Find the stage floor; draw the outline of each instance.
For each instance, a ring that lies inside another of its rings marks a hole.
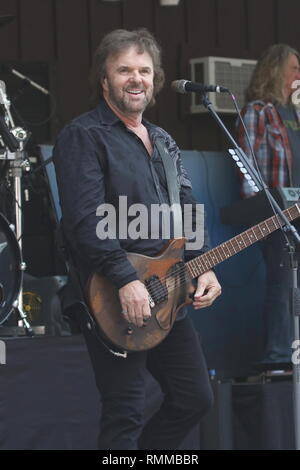
[[[98,423],[101,417],[101,404],[83,337],[79,335],[64,337],[41,336],[32,338],[1,338],[6,344],[6,364],[0,364],[0,450],[32,449],[37,450],[92,450],[97,448]],[[264,383],[214,383],[215,407],[203,422],[199,434],[199,427],[195,428],[185,440],[180,448],[190,450],[209,449],[294,449],[292,391],[292,380]],[[147,394],[145,416],[146,420],[161,403],[162,395],[156,382],[149,374],[147,382]]]
[[[67,337],[57,337],[43,336],[31,338],[1,338],[6,343],[6,365],[0,365],[0,450],[10,450],[30,449],[37,450],[90,450],[97,449],[97,436],[101,411],[101,405],[93,374],[84,340],[80,334]],[[161,403],[161,392],[156,382],[149,376],[147,382],[147,407],[145,411],[146,420]],[[199,449],[199,430],[197,426],[190,434],[182,445],[182,449]]]

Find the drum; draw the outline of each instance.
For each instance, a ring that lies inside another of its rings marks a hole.
[[[0,213],[0,325],[8,318],[14,309],[14,304],[18,297],[22,283],[22,273],[21,266],[22,258],[20,248],[17,239],[6,218]]]

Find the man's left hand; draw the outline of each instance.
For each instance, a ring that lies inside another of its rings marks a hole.
[[[215,271],[210,270],[198,277],[197,282],[197,286],[196,290],[194,294],[193,306],[195,310],[202,308],[210,306],[221,293],[221,287],[214,272]]]

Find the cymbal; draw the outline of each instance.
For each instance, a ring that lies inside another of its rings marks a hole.
[[[0,27],[12,21],[15,17],[16,16],[10,15],[0,15]]]

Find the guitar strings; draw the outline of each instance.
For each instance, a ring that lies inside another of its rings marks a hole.
[[[224,259],[220,253],[216,253],[219,248],[220,247],[216,247],[209,251],[215,250],[215,253],[219,255],[221,259],[219,260],[215,254],[213,260],[209,259],[206,252],[185,264],[196,262],[199,264],[193,268],[193,267],[189,270],[186,265],[176,268],[173,272],[166,276],[158,279],[155,283],[160,282],[153,294],[161,295],[163,296],[165,289],[162,284],[168,280],[174,278],[175,284],[178,279],[181,283],[189,281],[206,272],[210,270],[214,266],[222,262]],[[177,290],[177,286],[166,290],[170,293]],[[234,254],[238,253],[242,249],[238,244],[237,246],[238,250],[234,252]],[[192,273],[196,270],[196,275]],[[205,256],[207,258],[204,260]],[[192,275],[191,277],[190,272]]]
[[[204,253],[186,263],[186,265],[175,268],[173,272],[159,279],[160,285],[156,287],[155,293],[163,295],[164,291],[164,287],[161,285],[169,279],[177,277],[180,281],[185,280],[186,282],[186,275],[193,279],[198,276],[209,270],[214,266],[222,262],[224,259],[220,253],[218,253],[219,247],[216,247],[209,251],[215,251],[214,258],[209,259],[208,254],[210,252]],[[199,264],[189,269],[186,266],[188,263],[191,267],[191,263],[195,262]],[[177,288],[168,290],[168,292],[171,292]],[[192,272],[195,270],[196,274]],[[192,276],[189,276],[191,272]],[[237,253],[239,250],[234,252]]]
[[[218,250],[222,247],[225,254],[222,244],[201,255],[190,261],[186,264],[194,262],[198,262],[199,264],[195,269],[199,269],[200,266],[200,272],[195,276],[191,277],[189,273],[189,269],[185,265],[177,268],[170,274],[157,280],[161,283],[156,288],[155,293],[163,295],[165,290],[164,286],[162,284],[169,279],[174,278],[175,285],[179,279],[180,283],[185,283],[189,280],[191,280],[209,270],[226,259],[221,256],[220,254],[221,260],[220,262],[216,256],[217,261],[216,263],[214,259],[212,265],[210,260],[208,259],[201,263],[201,258],[204,259],[206,255],[215,250],[215,253],[219,255]],[[240,236],[241,238],[250,232],[254,232],[255,235],[254,229],[261,225],[259,224],[232,238],[224,243],[232,243],[237,241]],[[275,227],[268,233],[271,233],[278,229],[280,225],[274,216],[263,222],[268,226],[267,222],[272,222]],[[237,251],[230,255],[231,256],[240,252],[246,247],[250,246],[257,241],[264,237],[261,237],[256,240],[245,246],[237,245]],[[170,289],[167,288],[168,294],[176,290],[177,290],[177,286]],[[287,209],[288,215],[292,218],[289,213],[291,209]],[[193,268],[191,268],[190,272],[193,273]],[[189,279],[186,279],[188,275]]]
[[[188,270],[185,266],[176,269],[170,274],[160,279],[160,278],[155,281],[156,285],[159,281],[159,285],[154,289],[153,290],[153,295],[164,295],[166,288],[168,293],[172,293],[173,291],[177,290],[178,286],[175,284],[179,282],[182,286],[183,282],[185,284],[193,279],[190,275]],[[175,287],[169,288],[162,285],[165,282],[170,279],[174,280]],[[150,292],[148,287],[148,291],[152,298],[153,298]]]
[[[173,272],[166,276],[158,279],[155,283],[159,282],[159,284],[153,292],[158,295],[164,295],[165,289],[163,285],[167,280],[174,278],[175,285],[179,279],[180,284],[185,283],[208,271],[214,266],[222,262],[223,260],[221,255],[219,255],[221,259],[220,261],[216,256],[213,262],[207,258],[207,253],[203,253],[203,254],[188,262],[186,264],[197,261],[198,265],[194,268],[188,269],[186,265],[176,268]],[[177,290],[177,286],[169,289],[167,288],[168,293],[172,293],[173,291]],[[196,275],[192,272],[198,268]],[[219,247],[215,247],[211,251],[219,249]],[[205,258],[206,255],[207,260],[204,261],[200,260]],[[150,295],[149,289],[147,289]],[[190,273],[193,274],[191,277]],[[214,261],[217,259],[217,262]],[[238,251],[234,252],[237,253]]]
[[[190,281],[191,280],[204,273],[210,270],[214,266],[220,263],[225,259],[219,251],[221,246],[220,245],[207,252],[202,254],[192,260],[191,260],[184,265],[177,268],[171,273],[157,280],[161,283],[157,287],[153,294],[163,295],[165,290],[162,284],[173,277],[175,281],[178,280],[182,283],[184,280],[185,284],[187,281],[186,277],[188,276]],[[193,267],[189,270],[185,265],[195,262],[199,264],[197,266]],[[237,250],[232,254],[235,254],[239,252],[243,249],[240,245],[235,245]],[[229,242],[238,241],[236,240],[241,234],[227,241]],[[167,289],[169,293],[177,290],[177,285],[175,288]],[[211,252],[214,252],[213,258],[209,259],[208,256],[211,257]],[[196,270],[196,275],[192,272]],[[224,248],[223,251],[225,253]],[[191,277],[190,272],[192,275]]]

